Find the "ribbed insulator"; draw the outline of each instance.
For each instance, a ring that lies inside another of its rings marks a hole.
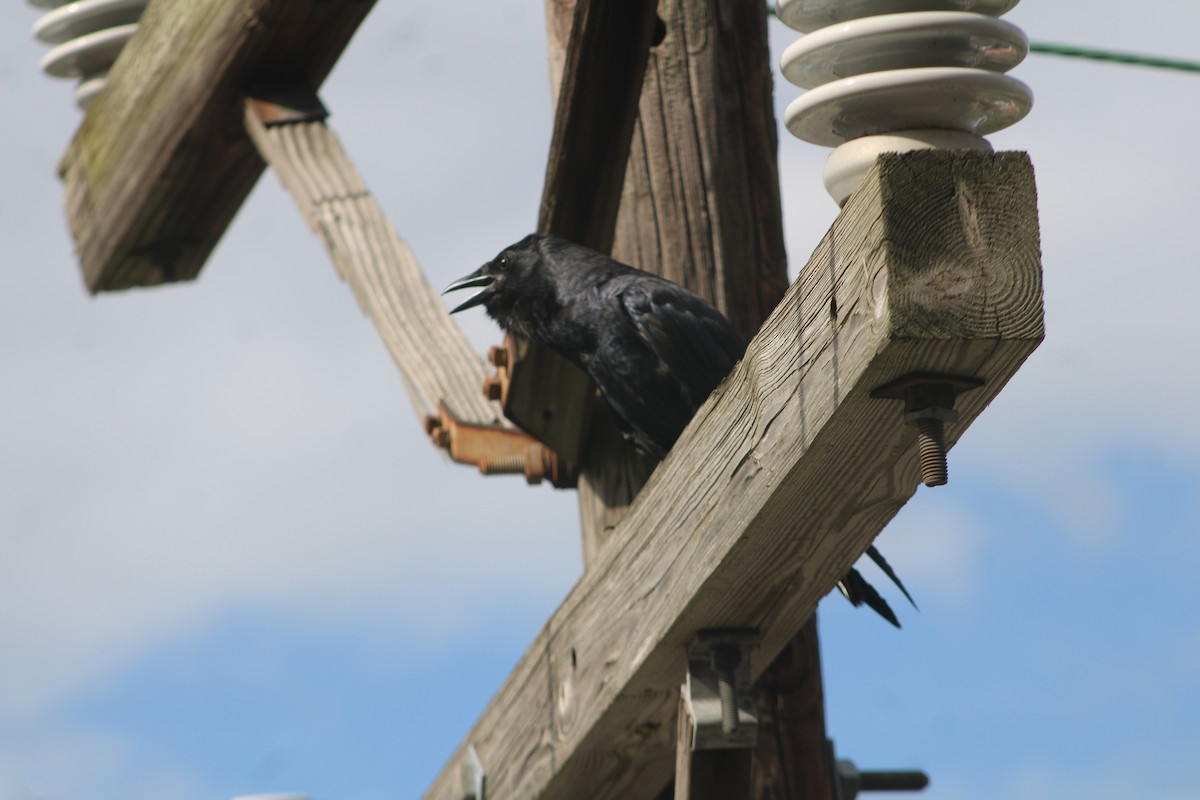
[[[53,47],[41,60],[41,69],[52,77],[77,78],[80,82],[74,94],[77,105],[82,109],[104,88],[108,71],[122,48],[133,34],[148,0],[81,0],[74,2],[59,0],[29,0],[30,5],[51,10],[34,25],[33,32],[36,38]]]
[[[824,186],[841,206],[880,153],[932,148],[992,150],[983,136],[1014,124],[1030,111],[1033,94],[1025,84],[1005,74],[1027,55],[1028,39],[1020,29],[997,18],[1017,4],[1017,0],[780,0],[777,7],[778,19],[807,35],[787,48],[780,59],[785,79],[808,90],[785,110],[784,121],[791,134],[812,143],[836,148],[825,165]]]

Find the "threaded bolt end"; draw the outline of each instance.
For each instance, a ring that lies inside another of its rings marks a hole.
[[[943,421],[938,419],[920,419],[913,423],[918,432],[918,443],[921,474],[923,483],[930,487],[944,485],[948,483],[948,472]]]
[[[713,666],[717,672],[718,694],[721,706],[721,725],[723,733],[727,735],[733,734],[738,729],[739,719],[736,692],[736,668],[741,660],[741,654],[737,647],[722,646],[713,651]]]
[[[734,733],[738,727],[738,710],[736,700],[736,691],[733,670],[722,670],[718,675],[718,691],[721,704],[721,725],[723,733],[728,735]]]
[[[480,465],[480,469],[483,474],[499,474],[524,473],[526,460],[523,455],[516,455],[514,456],[488,458]]]

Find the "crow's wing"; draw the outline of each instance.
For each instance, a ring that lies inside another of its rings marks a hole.
[[[677,285],[647,274],[631,281],[620,294],[623,308],[644,342],[670,373],[682,386],[695,411],[731,370],[744,354],[746,345],[725,317],[705,300]]]
[[[639,443],[658,456],[665,455],[701,404],[744,354],[745,345],[727,320],[710,304],[683,288],[655,276],[641,273],[619,277],[607,288],[613,292],[627,324],[619,327],[636,338],[619,348],[622,353],[637,352],[624,371],[624,378],[607,387],[598,381],[615,412]]]

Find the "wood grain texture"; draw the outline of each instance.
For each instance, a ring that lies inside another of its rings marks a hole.
[[[614,251],[622,260],[674,280],[714,302],[748,341],[787,289],[786,258],[782,231],[777,160],[777,124],[774,116],[766,6],[732,0],[663,0],[660,11],[668,31],[662,43],[651,51],[624,186]]]
[[[560,92],[567,51],[577,0],[545,0],[544,6],[546,20],[547,52],[551,96],[557,98]]]
[[[257,83],[286,79],[318,88],[372,6],[373,0],[332,3],[321,0],[157,0],[149,4],[136,33],[113,66],[106,90],[93,102],[60,164],[68,219],[87,287],[93,293],[195,278],[264,167],[242,125],[242,93]]]
[[[396,233],[332,130],[322,121],[304,121],[265,126],[248,104],[244,123],[255,145],[293,198],[312,230],[319,236],[342,279],[350,286],[363,312],[372,320],[399,369],[420,419],[436,410],[441,399],[460,420],[477,424],[496,424],[502,421],[499,404],[486,400],[481,390],[487,367],[448,315],[436,290],[427,282],[410,248]]]
[[[629,150],[656,17],[657,0],[577,0],[562,73],[539,216],[538,229],[603,252],[610,252]]]
[[[751,665],[756,678],[808,619],[823,597],[915,491],[919,481],[914,430],[902,423],[899,402],[870,398],[871,389],[912,371],[935,371],[982,377],[986,385],[959,397],[961,420],[946,432],[951,446],[1038,345],[1043,335],[1040,257],[1032,170],[1025,155],[930,152],[881,157],[834,223],[735,371],[704,405],[615,532],[613,541],[573,589],[464,741],[476,747],[488,773],[489,797],[498,798],[641,798],[655,797],[674,767],[673,725],[686,644],[700,628],[757,627],[763,639]],[[439,775],[427,797],[451,798],[454,770]],[[931,229],[912,220],[938,221]],[[527,678],[540,669],[544,682]]]

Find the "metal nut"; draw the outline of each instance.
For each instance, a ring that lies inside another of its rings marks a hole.
[[[904,421],[909,424],[914,424],[920,420],[934,420],[944,422],[957,422],[959,419],[959,414],[954,408],[945,408],[936,406],[905,412],[904,417]]]

